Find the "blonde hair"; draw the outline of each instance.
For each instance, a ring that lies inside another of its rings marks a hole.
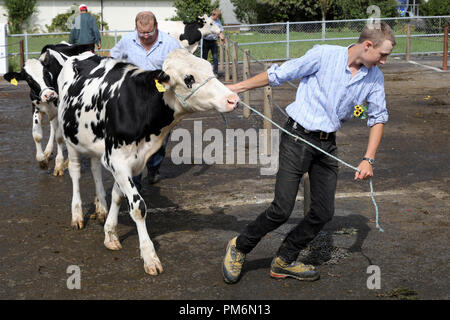
[[[383,22],[379,22],[379,26],[374,24],[372,25],[366,25],[361,33],[359,38],[358,43],[361,43],[367,40],[372,41],[374,48],[379,46],[386,40],[391,41],[392,45],[395,46],[396,42],[393,30],[391,28],[387,23]]]
[[[212,14],[216,14],[219,18],[221,15],[221,10],[218,8],[216,8],[212,10]]]
[[[152,12],[148,11],[142,11],[137,14],[135,20],[136,28],[138,23],[138,21],[140,25],[145,26],[149,25],[152,21],[156,26],[157,22],[155,15]]]

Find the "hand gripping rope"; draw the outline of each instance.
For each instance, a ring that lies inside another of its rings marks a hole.
[[[341,163],[357,172],[362,172],[355,167],[336,157],[330,154],[300,137],[289,132],[255,109],[251,107],[242,101],[238,102],[242,104],[274,125],[287,134],[291,136],[296,140],[299,140],[307,144],[317,150],[336,160]],[[373,192],[373,187],[372,178],[369,179],[370,192],[370,196],[374,205],[375,209],[376,217],[376,226],[381,233],[385,231],[380,227],[378,220],[379,221],[378,217],[379,215],[378,211],[378,207],[375,200]]]

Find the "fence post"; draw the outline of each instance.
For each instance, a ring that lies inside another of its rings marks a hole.
[[[232,49],[232,71],[233,83],[237,83],[238,81],[238,74],[237,70],[238,64],[238,46],[237,42],[233,42]]]
[[[443,70],[447,70],[448,49],[448,32],[449,26],[447,23],[444,28],[444,45],[443,60],[443,64],[442,68]]]
[[[250,70],[250,51],[251,50],[248,49],[244,50],[243,61],[243,80],[245,80],[249,79],[251,75]],[[248,105],[250,105],[250,91],[248,90],[243,93],[243,101]],[[243,115],[246,119],[250,116],[251,110],[248,108],[244,106],[243,109]]]
[[[24,66],[25,59],[24,54],[24,41],[22,38],[19,42],[20,59],[20,67],[23,68]]]
[[[224,45],[225,57],[225,66],[224,64],[225,70],[225,82],[229,82],[230,80],[230,73],[229,68],[230,58],[228,41],[228,37],[225,37]]]
[[[290,52],[290,25],[288,20],[286,23],[286,41],[287,39],[286,46],[286,60],[289,60]]]
[[[272,109],[273,111],[272,102],[272,90],[270,86],[265,86],[264,89],[264,114],[267,118],[272,119]],[[272,150],[271,145],[272,140],[271,136],[272,124],[268,121],[265,118],[263,122],[265,131],[264,138],[265,153],[266,155],[270,155]],[[269,68],[271,64],[269,63],[265,63],[265,71]]]
[[[410,25],[408,22],[407,27],[407,31],[406,48],[406,61],[409,61],[410,59],[410,50],[411,50],[410,46],[411,34],[410,29]]]
[[[7,28],[7,24],[0,24],[0,74],[6,74],[8,71],[8,45]]]
[[[219,72],[223,72],[224,68],[223,63],[224,65],[224,55],[223,42],[222,40],[219,44],[219,61],[218,70]]]
[[[28,35],[26,31],[25,34],[24,40],[25,48],[25,59],[28,60],[29,58],[28,53],[29,52],[28,48],[29,50],[28,45]]]

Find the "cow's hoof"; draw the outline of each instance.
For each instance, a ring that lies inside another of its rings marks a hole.
[[[163,269],[160,261],[158,260],[151,264],[144,264],[144,268],[146,273],[155,276],[162,273],[163,271]]]
[[[64,169],[59,169],[55,168],[53,174],[55,177],[58,176],[64,176]]]
[[[44,170],[47,170],[49,165],[49,163],[48,159],[44,159],[44,160],[38,162],[40,168]]]
[[[76,219],[78,220],[73,220],[71,223],[72,228],[76,230],[83,229],[84,225],[83,219]]]
[[[111,240],[113,241],[105,242],[104,244],[107,249],[117,251],[122,249],[122,247],[119,241],[117,240]]]
[[[69,158],[68,158],[63,162],[62,166],[63,170],[67,169],[69,164]]]

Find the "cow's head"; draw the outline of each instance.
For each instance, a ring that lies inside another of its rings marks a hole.
[[[54,84],[56,80],[49,70],[44,64],[44,62],[38,59],[28,59],[25,64],[20,73],[16,72],[9,72],[4,75],[4,79],[10,82],[14,79],[18,81],[26,81],[30,88],[30,97],[33,102],[50,102],[54,101],[58,98],[58,94],[54,88]]]
[[[176,112],[204,111],[214,109],[220,112],[228,112],[232,111],[236,108],[240,98],[219,81],[214,75],[211,64],[207,61],[197,57],[190,53],[185,49],[176,49],[167,55],[166,59],[163,65],[163,70],[167,77],[161,80],[167,91],[164,98],[167,104],[173,107]]]
[[[197,17],[197,22],[199,25],[199,30],[203,36],[210,34],[218,34],[220,33],[220,29],[218,25],[217,25],[211,17],[208,17],[205,13],[205,15]]]

